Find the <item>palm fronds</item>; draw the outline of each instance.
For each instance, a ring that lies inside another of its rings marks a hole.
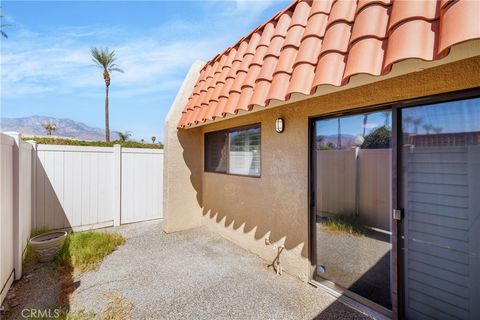
[[[131,134],[130,132],[119,132],[117,133],[120,141],[125,142],[130,138]]]
[[[123,73],[124,71],[115,63],[116,59],[114,50],[110,51],[109,50],[108,48],[103,49],[99,49],[95,47],[92,47],[91,50],[92,58],[93,56],[92,61],[100,68],[109,72],[114,72],[114,71]]]
[[[5,38],[8,39],[8,35],[5,33],[3,29],[6,27],[11,26],[11,24],[0,24],[0,35]],[[0,20],[3,20],[4,16],[3,13],[0,13]]]

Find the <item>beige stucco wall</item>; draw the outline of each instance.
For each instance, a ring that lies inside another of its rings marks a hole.
[[[180,130],[179,138],[189,141],[182,144],[183,161],[189,164],[191,179],[197,191],[195,198],[180,196],[182,202],[191,202],[202,208],[201,223],[270,262],[274,257],[273,247],[265,245],[265,237],[269,236],[271,241],[278,241],[285,244],[286,250],[281,256],[281,262],[285,271],[304,280],[309,278],[311,270],[308,258],[309,254],[308,241],[309,237],[308,214],[308,117],[319,115],[430,95],[480,86],[480,56],[372,84],[265,110],[191,129]],[[243,125],[261,122],[261,178],[255,178],[203,172],[203,133]],[[285,118],[286,131],[281,134],[275,132],[274,124],[277,117]],[[183,210],[177,219],[182,219],[185,214]]]
[[[187,102],[195,84],[201,69],[205,64],[200,61],[196,61],[191,67],[165,119],[164,136],[165,145],[164,154],[164,173],[163,177],[164,193],[164,202],[163,206],[164,220],[163,227],[165,232],[174,232],[200,226],[202,213],[201,208],[202,193],[201,189],[202,167],[202,160],[199,156],[202,152],[202,142],[201,129],[199,128],[189,131],[181,130],[177,130],[176,126],[181,117],[183,108]]]

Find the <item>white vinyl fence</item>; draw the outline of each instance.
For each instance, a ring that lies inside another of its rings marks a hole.
[[[52,229],[64,228],[95,227],[110,226],[114,224],[114,159],[114,148],[47,145],[37,145],[36,181],[36,209],[33,229],[46,228]]]
[[[132,148],[123,148],[121,155],[121,223],[127,223],[160,218],[162,217],[163,203],[163,150]]]
[[[0,137],[1,150],[0,165],[1,172],[0,173],[0,191],[1,195],[0,202],[0,248],[1,252],[0,267],[0,302],[3,300],[13,280],[13,272],[14,268],[13,264],[14,260],[13,253],[13,198],[13,152],[14,138],[1,134]]]
[[[0,155],[1,169],[0,182],[1,180],[0,227],[0,248],[1,252],[0,261],[0,304],[4,298],[13,280],[21,278],[23,254],[31,231],[32,207],[32,164],[33,148],[31,144],[22,141],[19,134],[14,134],[8,135],[0,134],[1,153]]]
[[[36,182],[36,211],[34,217],[34,228],[44,228],[55,229],[62,228],[85,229],[102,227],[162,218],[163,194],[163,150],[157,149],[137,149],[116,147],[91,147],[44,145],[37,145]]]
[[[316,179],[317,189],[316,197],[317,211],[325,214],[350,214],[356,212],[362,217],[369,226],[385,230],[391,229],[389,225],[391,193],[391,149],[350,149],[346,150],[326,150],[317,152],[317,175]]]
[[[34,142],[25,143],[17,133],[0,133],[1,149],[0,166],[1,170],[0,255],[0,304],[13,280],[21,277],[21,264],[25,247],[32,231],[38,229],[57,229],[70,228],[74,230],[97,228],[162,218],[163,198],[163,149],[140,149],[122,148],[117,145],[113,147],[98,147],[38,145]]]

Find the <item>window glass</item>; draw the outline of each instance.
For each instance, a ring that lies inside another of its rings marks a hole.
[[[211,172],[227,173],[252,176],[260,176],[260,125],[208,133],[205,136],[205,170]]]
[[[480,271],[480,174],[480,98],[452,101],[403,109],[401,113],[402,127],[401,144],[401,201],[404,212],[402,234],[403,270],[408,277],[404,278],[406,318],[428,318],[445,319],[453,316],[465,319],[480,319],[479,298],[472,293],[472,287],[479,287]]]
[[[381,149],[390,148],[391,142],[391,111],[386,111],[382,112],[375,112],[323,120],[317,122],[317,150],[349,150],[355,147],[362,149]]]
[[[205,167],[206,171],[216,172],[220,172],[227,173],[227,134],[224,130],[220,132],[215,132],[205,134]]]
[[[247,129],[234,130],[229,133],[230,144],[229,153],[229,173],[236,174],[256,176],[260,176],[260,128],[258,127],[245,128]]]
[[[392,157],[391,142],[391,111],[385,110],[335,118],[319,120],[315,122],[316,134],[315,138],[316,148],[314,155],[315,167],[315,182],[316,244],[317,260],[316,279],[323,282],[327,280],[387,308],[391,308],[390,285],[390,253],[392,248],[390,238],[391,192],[391,161]]]

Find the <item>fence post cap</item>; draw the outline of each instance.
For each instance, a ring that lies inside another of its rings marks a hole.
[[[7,131],[9,132],[3,132],[3,133],[12,137],[19,140],[21,139],[21,133],[12,131]]]
[[[30,145],[36,146],[38,143],[34,140],[28,140],[25,142],[32,144]]]

